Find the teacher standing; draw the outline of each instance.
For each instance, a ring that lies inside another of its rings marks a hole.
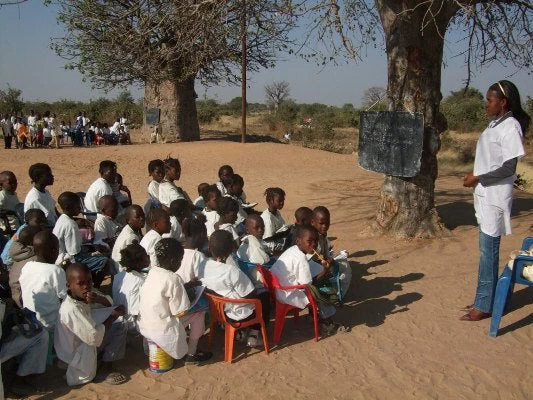
[[[463,183],[464,187],[474,187],[474,208],[479,227],[479,241],[480,257],[477,288],[474,303],[465,308],[466,314],[460,318],[464,321],[477,321],[491,316],[498,274],[500,237],[511,234],[511,212],[513,187],[518,159],[524,156],[523,135],[527,130],[531,118],[522,108],[519,91],[511,81],[502,80],[489,87],[486,96],[486,111],[491,121],[479,138],[477,144],[473,173],[465,175]]]

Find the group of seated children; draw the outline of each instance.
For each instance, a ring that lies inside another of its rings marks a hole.
[[[206,303],[197,297],[198,288],[231,299],[254,298],[260,300],[265,324],[269,323],[271,298],[255,265],[260,264],[269,268],[283,286],[309,285],[316,297],[323,335],[345,330],[343,326],[332,321],[340,297],[348,290],[351,274],[345,254],[334,261],[327,235],[330,222],[329,212],[326,207],[297,208],[294,225],[287,225],[280,213],[285,201],[285,192],[279,188],[268,188],[265,192],[267,208],[259,214],[246,201],[243,178],[226,165],[219,169],[220,181],[214,184],[201,183],[198,188],[200,197],[194,201],[176,183],[181,177],[181,166],[177,158],[150,161],[147,169],[152,179],[148,186],[148,200],[144,207],[132,204],[129,191],[118,178],[116,163],[108,160],[100,162],[100,177],[92,183],[86,193],[63,192],[58,196],[59,212],[54,200],[46,188],[55,182],[49,165],[40,163],[30,166],[29,173],[33,185],[24,202],[24,223],[5,247],[2,257],[4,266],[9,272],[9,291],[16,307],[31,310],[49,335],[49,358],[55,352],[69,385],[79,385],[97,379],[112,384],[123,383],[126,377],[111,369],[111,362],[124,357],[127,334],[142,335],[145,352],[150,343],[159,347],[174,359],[184,359],[185,364],[199,364],[211,358],[212,353],[198,349],[198,342],[205,330]],[[18,205],[16,178],[11,171],[0,173],[0,207],[11,210]],[[304,309],[310,305],[304,290],[278,291],[275,295],[279,301]],[[232,304],[224,309],[229,320],[239,321],[255,318],[254,306],[248,304]],[[253,326],[241,336],[251,348],[262,344],[259,326]],[[112,297],[97,290],[109,274],[112,280]],[[332,274],[341,282],[340,288],[324,293],[323,288],[332,286]]]

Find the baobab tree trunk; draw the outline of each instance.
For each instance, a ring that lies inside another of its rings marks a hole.
[[[440,133],[446,129],[446,120],[439,111],[439,105],[442,98],[440,90],[444,35],[447,25],[455,10],[447,10],[444,4],[433,20],[422,29],[425,17],[431,18],[426,14],[428,7],[422,6],[407,13],[401,13],[409,8],[413,9],[418,1],[376,0],[386,38],[388,70],[388,83],[387,94],[391,111],[421,112],[424,116],[424,126],[423,149],[419,174],[412,178],[386,176],[382,188],[376,218],[372,226],[375,232],[401,237],[431,237],[444,235],[449,232],[441,223],[435,207],[435,182],[438,172],[436,155],[440,147]]]
[[[163,136],[167,138],[177,138],[183,141],[194,141],[200,139],[200,134],[197,116],[196,101],[197,96],[194,87],[194,78],[190,78],[182,82],[178,82],[166,81],[159,84],[147,83],[145,87],[145,92],[144,105],[145,115],[143,127],[143,131],[148,131],[152,129],[146,123],[146,110],[152,108],[160,108],[160,127]]]

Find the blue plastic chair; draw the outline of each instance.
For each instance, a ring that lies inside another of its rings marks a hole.
[[[522,277],[522,273],[524,266],[533,263],[533,257],[520,255],[514,259],[512,271],[507,265],[498,280],[496,288],[491,321],[489,332],[489,336],[493,337],[497,336],[501,319],[507,304],[513,292],[515,283],[521,284],[529,286],[533,286],[533,282]],[[533,246],[533,237],[528,237],[523,240],[521,249],[527,251]]]
[[[258,264],[256,263],[248,262],[239,258],[235,253],[233,257],[237,264],[240,270],[246,274],[250,279],[252,279],[251,274],[251,269],[256,268]],[[262,264],[262,266],[268,269],[271,267],[274,262],[275,261],[271,259],[268,263]]]

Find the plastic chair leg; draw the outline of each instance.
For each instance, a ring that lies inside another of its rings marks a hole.
[[[234,342],[235,331],[236,331],[231,325],[227,324],[225,326],[225,362],[231,363],[232,361]]]
[[[261,335],[262,333],[263,342],[266,354],[269,354],[268,342],[267,335],[266,327],[264,323],[262,323],[260,324],[261,328]]]
[[[501,319],[504,311],[512,281],[511,277],[511,273],[510,269],[506,267],[504,271],[498,280],[496,288],[491,321],[489,331],[489,336],[496,337],[497,335]]]
[[[285,321],[285,317],[287,312],[288,311],[286,306],[278,303],[276,306],[276,312],[275,321],[274,336],[273,340],[275,344],[279,344]]]

